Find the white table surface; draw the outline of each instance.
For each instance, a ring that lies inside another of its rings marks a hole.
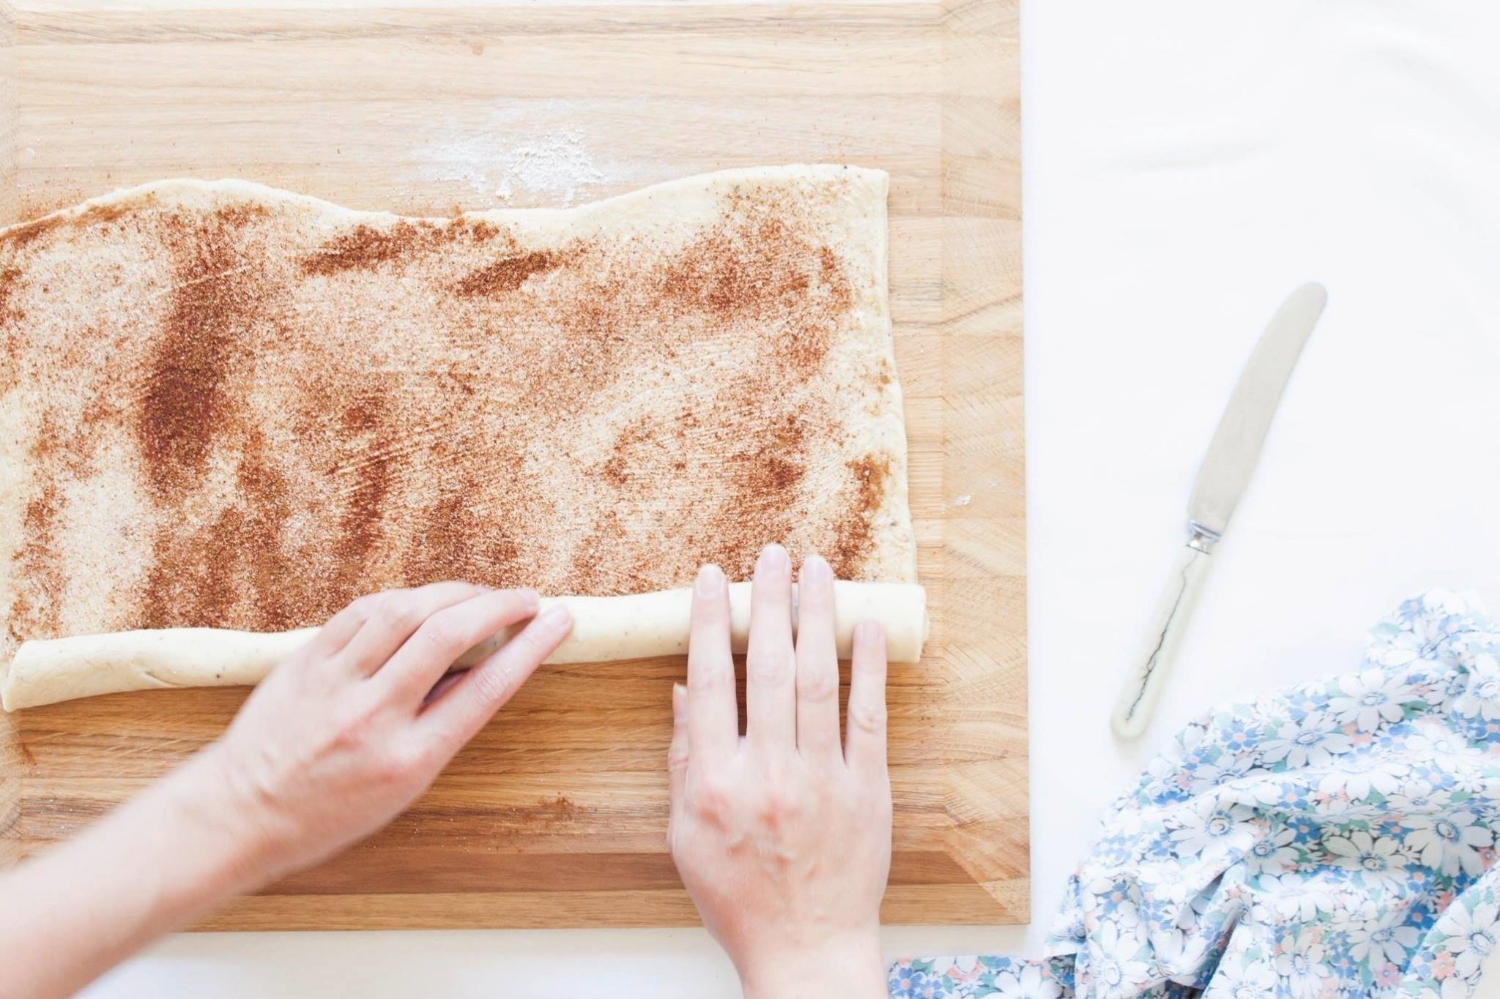
[[[889,954],[1034,950],[1102,810],[1178,725],[1216,702],[1353,665],[1364,629],[1405,597],[1435,585],[1475,589],[1500,611],[1500,59],[1500,7],[1478,2],[1262,0],[1255,4],[1034,0],[1023,4],[1023,53],[1033,884],[1031,928],[889,928]],[[714,999],[738,994],[729,965],[701,930],[186,935],[167,940],[94,986],[89,996],[591,996]],[[1312,278],[1328,285],[1331,303],[1292,380],[1252,486],[1221,546],[1177,669],[1148,737],[1135,747],[1116,744],[1106,729],[1110,703],[1183,530],[1183,508],[1200,455],[1242,363],[1269,313],[1290,288]]]

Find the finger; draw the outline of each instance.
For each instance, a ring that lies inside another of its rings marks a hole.
[[[853,646],[848,714],[846,757],[849,767],[856,773],[872,777],[885,775],[887,767],[886,644],[884,629],[876,621],[862,621],[855,629]]]
[[[366,594],[356,599],[339,611],[324,624],[307,648],[314,657],[321,658],[331,657],[342,651],[371,616],[373,605],[382,598],[399,591],[388,591],[384,593]]]
[[[809,760],[830,764],[841,760],[838,693],[839,679],[835,629],[834,587],[832,570],[826,561],[815,555],[805,559],[801,570],[798,597],[798,623],[796,639],[796,709],[797,745],[800,753]]]
[[[746,660],[747,742],[763,750],[782,751],[794,749],[796,736],[795,663],[791,624],[791,564],[786,549],[773,543],[763,550],[757,565],[752,586],[750,634]]]
[[[533,590],[497,590],[485,592],[438,610],[429,616],[379,671],[374,679],[391,687],[398,695],[407,694],[415,701],[423,698],[463,654],[505,627],[526,620],[536,614],[539,598]]]
[[[687,723],[687,688],[681,684],[673,683],[672,695],[673,729],[667,757],[671,811],[674,817],[681,807],[689,758],[689,741]]]
[[[566,606],[559,603],[552,606],[528,623],[524,629],[492,655],[471,669],[440,698],[427,706],[419,719],[421,725],[453,751],[469,741],[520,688],[540,664],[552,654],[572,630],[572,618]]]
[[[724,575],[716,565],[705,565],[700,569],[695,585],[692,601],[687,678],[686,718],[690,757],[703,765],[713,765],[731,755],[738,745],[739,723],[732,652],[728,590]]]
[[[441,582],[414,589],[390,591],[359,600],[349,609],[359,615],[361,623],[357,632],[348,640],[339,656],[358,673],[367,677],[379,670],[428,618],[444,608],[460,603],[486,591],[482,588],[464,582]]]
[[[465,669],[450,672],[441,677],[424,698],[424,706],[433,702],[445,695],[448,690],[465,676],[469,672]]]

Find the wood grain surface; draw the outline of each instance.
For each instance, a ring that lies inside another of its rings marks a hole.
[[[1017,0],[634,3],[257,4],[212,0],[119,6],[75,0],[0,5],[0,222],[29,217],[125,185],[171,176],[244,177],[358,207],[428,215],[500,205],[566,205],[712,169],[766,163],[847,162],[891,172],[891,307],[908,420],[912,507],[934,624],[927,660],[890,671],[891,759],[896,808],[895,855],[883,919],[896,923],[1023,923],[1028,917],[1025,593]],[[389,828],[343,856],[234,903],[203,925],[215,929],[681,925],[697,921],[664,848],[670,684],[684,673],[681,659],[547,668],[459,755],[430,792]],[[241,690],[186,690],[110,696],[0,716],[0,866],[68,836],[215,737],[244,698]]]

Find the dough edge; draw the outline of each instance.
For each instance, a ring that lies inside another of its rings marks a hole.
[[[0,227],[0,237],[32,227],[81,216],[98,209],[125,209],[148,206],[154,198],[170,198],[186,204],[220,198],[271,199],[299,206],[319,215],[386,224],[401,221],[447,223],[458,217],[502,223],[542,223],[566,220],[575,223],[595,215],[629,211],[646,206],[652,199],[689,193],[707,193],[739,183],[760,184],[773,181],[818,183],[844,180],[883,200],[889,188],[889,175],[885,170],[842,164],[819,163],[745,167],[706,172],[660,182],[616,195],[568,207],[496,208],[466,211],[459,215],[403,215],[384,210],[355,209],[308,194],[239,178],[204,179],[187,177],[162,179],[119,189],[27,220]]]

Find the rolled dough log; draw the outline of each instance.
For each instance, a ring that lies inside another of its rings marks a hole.
[[[272,634],[205,628],[130,631],[24,642],[16,653],[0,691],[0,702],[10,711],[94,695],[156,688],[255,685],[277,664],[313,637],[316,627]],[[572,609],[574,631],[547,662],[556,664],[613,661],[687,653],[692,590],[681,588],[634,595],[606,597],[568,596],[542,599],[542,608],[560,602]],[[924,589],[917,584],[835,582],[837,647],[840,658],[849,658],[854,626],[866,619],[881,621],[887,633],[888,659],[902,663],[918,662],[929,629]],[[750,583],[730,584],[733,649],[739,654],[745,651],[750,615]],[[461,657],[458,666],[473,665],[509,640],[517,629],[506,629]]]

